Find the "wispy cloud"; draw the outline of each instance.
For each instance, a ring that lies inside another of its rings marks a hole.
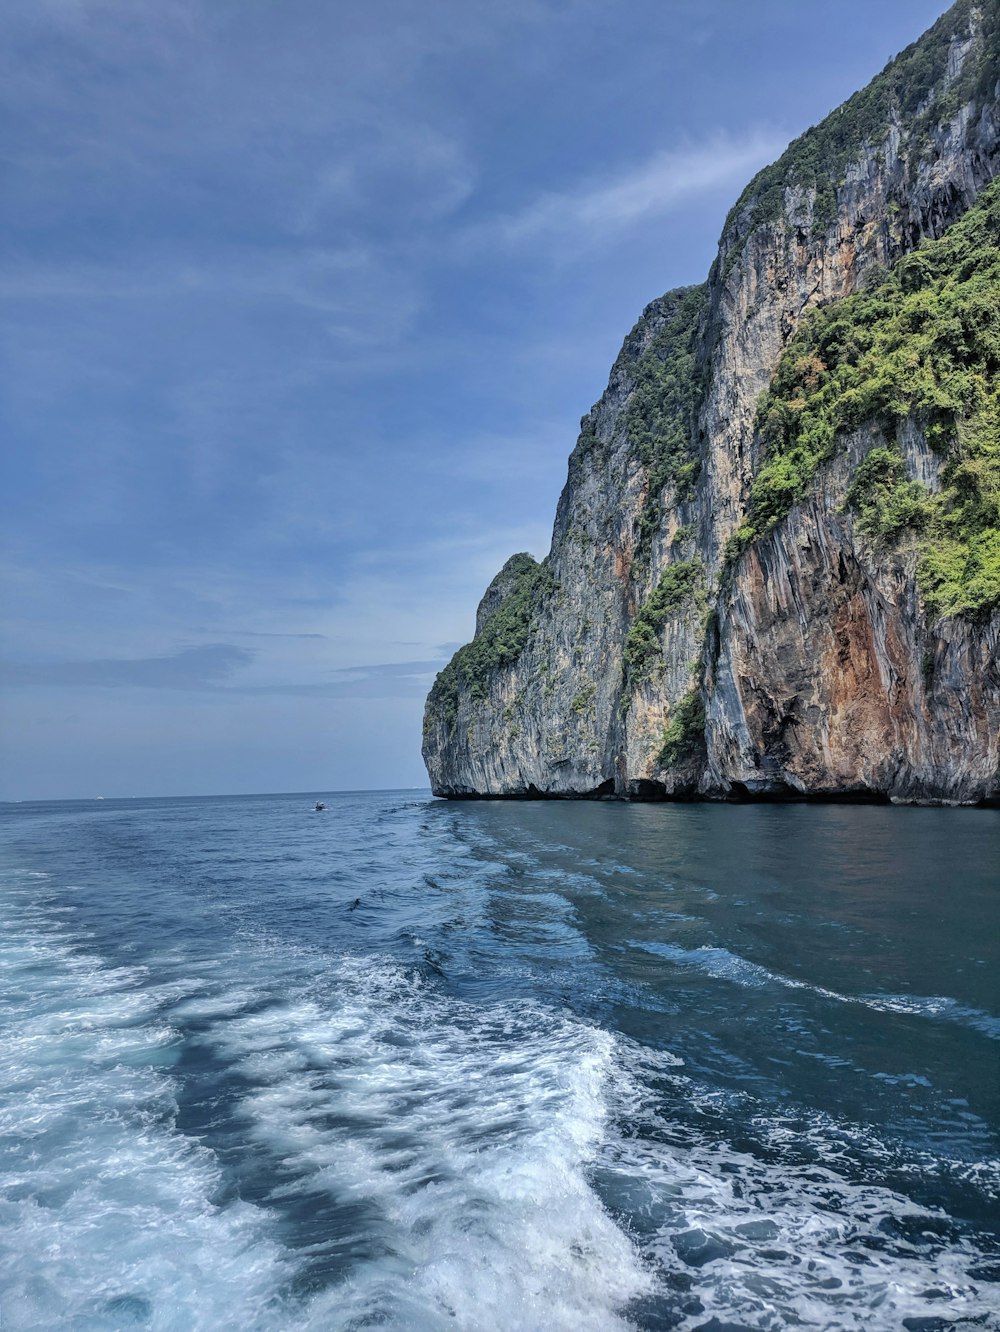
[[[445,665],[445,658],[439,659],[369,664],[332,670],[326,673],[336,678],[330,680],[297,682],[291,681],[227,686],[219,692],[267,696],[312,697],[335,700],[366,699],[418,699],[425,696],[433,678]]]
[[[100,330],[106,337],[110,319],[128,319],[155,302],[163,308],[165,317],[176,319],[187,313],[194,323],[217,318],[222,310],[243,321],[258,315],[296,316],[310,321],[311,334],[329,355],[331,345],[348,352],[393,345],[407,334],[421,306],[420,283],[401,261],[368,245],[307,246],[293,237],[228,247],[203,238],[195,254],[174,243],[148,244],[142,254],[118,254],[100,261],[67,259],[32,261],[10,258],[0,263],[0,297],[58,318],[58,304],[89,304]]]
[[[662,215],[693,197],[736,183],[740,183],[782,150],[786,137],[759,130],[740,138],[720,133],[703,142],[668,151],[659,152],[626,172],[589,182],[574,190],[545,193],[519,211],[494,219],[474,234],[478,242],[499,242],[512,247],[555,244],[585,247],[615,239],[634,225]]]
[[[312,680],[233,681],[233,674],[255,661],[254,652],[229,644],[212,644],[161,655],[138,658],[114,658],[53,662],[0,661],[0,686],[11,688],[139,688],[194,691],[220,694],[310,696],[330,698],[408,698],[425,694],[431,679],[445,665],[445,658],[366,664],[324,671],[334,679]],[[263,637],[285,637],[281,635],[253,635]]]
[[[8,687],[66,686],[137,687],[167,689],[196,689],[217,688],[239,668],[251,664],[253,653],[234,645],[212,644],[154,657],[86,660],[42,663],[0,662],[0,683]]]
[[[440,670],[444,663],[440,658],[432,660],[394,662],[333,669],[330,674],[340,677],[376,678],[395,678],[411,676],[422,676]]]
[[[296,632],[262,631],[229,629],[227,632],[236,636],[273,639],[312,640],[326,640],[328,635],[315,632]],[[204,629],[195,632],[206,632]]]

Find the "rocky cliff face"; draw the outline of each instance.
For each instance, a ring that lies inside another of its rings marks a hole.
[[[425,712],[424,754],[435,793],[452,796],[701,796],[806,794],[958,801],[993,799],[1000,794],[999,588],[946,604],[928,593],[927,533],[940,530],[953,558],[962,466],[973,466],[987,510],[1000,464],[981,439],[1000,436],[1000,419],[967,394],[950,418],[929,393],[858,421],[843,408],[872,362],[818,344],[803,350],[796,335],[810,309],[824,306],[881,328],[909,298],[905,284],[853,315],[851,298],[968,213],[1000,166],[998,5],[961,0],[921,41],[751,183],[729,216],[708,283],[654,300],[626,340],[604,394],[582,423],[545,561],[517,555],[494,580],[479,609],[476,637],[437,678]],[[872,505],[852,498],[888,445],[899,470],[877,495],[911,499],[910,526],[874,522]],[[797,356],[796,395],[767,399],[784,432],[762,422],[762,394],[796,375],[780,367]],[[794,431],[824,411],[836,388],[839,429]],[[974,549],[990,549],[991,516],[977,500]],[[937,293],[962,258],[952,247],[934,270]],[[962,429],[975,406],[979,433],[967,448]],[[996,381],[989,350],[978,369]]]
[[[859,461],[883,440],[867,428],[846,438],[842,451],[817,480],[814,493],[769,534],[747,550],[719,599],[706,691],[708,752],[701,789],[755,795],[884,796],[897,801],[975,802],[995,796],[1000,786],[1000,616],[974,622],[962,617],[927,620],[917,587],[917,544],[909,540],[890,552],[875,549],[858,531],[857,518],[844,504]],[[908,476],[935,485],[942,463],[910,424],[901,439]]]

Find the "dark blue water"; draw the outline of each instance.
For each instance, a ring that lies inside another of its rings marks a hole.
[[[0,809],[0,1072],[0,1328],[6,1329],[567,1329],[1000,1328],[1000,911],[1000,817],[996,812],[852,808],[440,803],[414,792],[332,796],[320,815],[306,796],[20,805]]]

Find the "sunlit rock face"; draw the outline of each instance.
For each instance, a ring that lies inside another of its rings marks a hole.
[[[926,498],[951,485],[966,446],[965,417],[957,412],[948,434],[923,397],[839,429],[804,472],[794,442],[787,445],[796,474],[795,490],[781,498],[772,428],[762,424],[762,394],[786,378],[810,310],[852,309],[850,298],[927,252],[964,216],[973,217],[1000,164],[997,6],[962,1],[874,81],[752,181],[730,214],[708,280],[652,301],[626,339],[603,396],[583,420],[544,562],[516,555],[493,582],[479,609],[476,637],[437,679],[424,712],[424,756],[435,793],[448,796],[770,797],[813,795],[967,803],[1000,798],[1000,618],[986,567],[964,609],[928,594],[927,551],[932,529],[918,511],[912,526],[873,535],[871,513],[856,502],[858,468],[873,451],[890,449],[898,463],[897,487],[912,482]],[[813,378],[781,410],[807,415],[829,392],[833,371],[822,353]],[[998,469],[977,425],[983,458],[974,464],[987,501]],[[988,516],[978,515],[975,551],[992,551]],[[882,323],[896,316],[887,297]]]

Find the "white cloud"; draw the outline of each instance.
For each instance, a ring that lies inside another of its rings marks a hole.
[[[787,137],[757,130],[740,139],[719,133],[702,143],[655,154],[629,171],[601,180],[595,180],[575,190],[545,193],[521,210],[493,220],[477,232],[476,239],[483,244],[499,242],[512,247],[551,246],[583,248],[615,239],[631,227],[664,214],[691,198],[731,184],[739,185],[783,150]]]

